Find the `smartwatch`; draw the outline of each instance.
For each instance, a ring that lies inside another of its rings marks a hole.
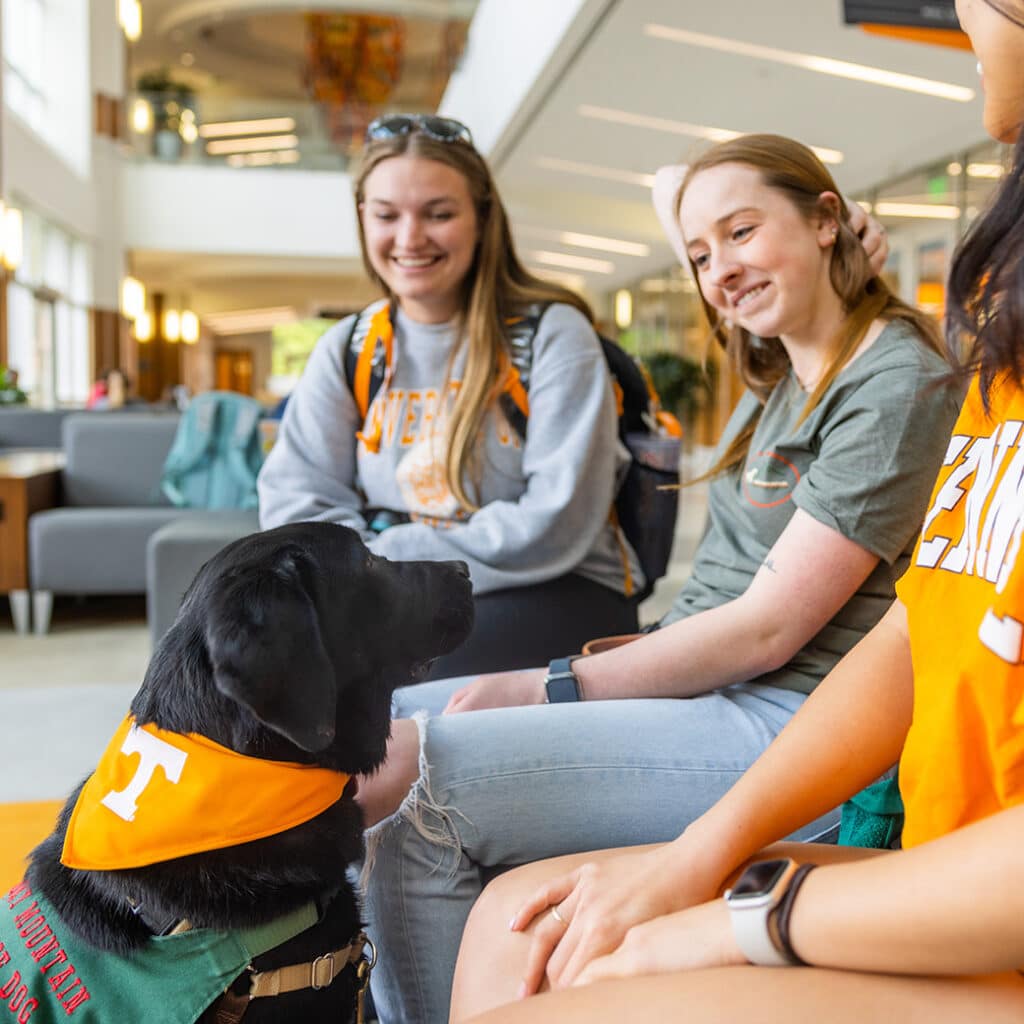
[[[750,963],[763,966],[794,966],[799,960],[787,951],[775,925],[774,912],[784,897],[799,867],[797,862],[789,858],[760,861],[748,866],[725,895],[735,939],[741,951]]]
[[[549,664],[544,683],[546,694],[546,702],[550,704],[569,702],[577,702],[582,700],[582,692],[579,681],[571,667],[572,662],[582,655],[572,656],[553,659]]]

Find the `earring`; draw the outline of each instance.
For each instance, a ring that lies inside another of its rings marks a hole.
[[[978,75],[981,76],[983,73],[983,68],[980,59],[976,64],[976,70]]]

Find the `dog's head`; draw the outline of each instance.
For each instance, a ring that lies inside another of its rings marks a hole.
[[[158,647],[132,708],[137,718],[177,732],[197,732],[239,752],[267,758],[313,763],[354,774],[372,770],[384,757],[393,688],[418,680],[429,661],[455,648],[467,635],[472,623],[471,588],[466,567],[461,562],[392,562],[371,554],[354,531],[329,523],[299,523],[248,536],[226,547],[203,566],[187,593],[176,621]]]

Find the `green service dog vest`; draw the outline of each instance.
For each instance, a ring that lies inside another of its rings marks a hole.
[[[287,916],[258,928],[227,932],[199,929],[148,940],[144,946],[123,957],[90,946],[64,927],[52,905],[23,881],[0,900],[0,1021],[21,1024],[55,1024],[71,1019],[89,1024],[123,1024],[144,1019],[147,1024],[191,1024],[258,955],[277,946],[315,924],[319,915],[311,903]]]

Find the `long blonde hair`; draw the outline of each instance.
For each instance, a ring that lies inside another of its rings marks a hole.
[[[811,414],[840,371],[849,362],[875,319],[905,321],[927,346],[945,357],[940,329],[933,319],[894,295],[882,279],[875,276],[860,240],[851,227],[849,213],[841,200],[837,211],[826,210],[821,201],[822,192],[840,192],[827,168],[810,149],[795,140],[771,134],[753,134],[720,143],[702,154],[690,164],[675,196],[674,209],[677,220],[682,199],[691,182],[702,171],[725,164],[744,164],[759,172],[764,185],[785,195],[807,220],[833,212],[839,226],[831,254],[829,272],[831,286],[841,300],[845,317],[829,347],[831,356],[827,369],[807,400],[796,424],[802,422]],[[764,405],[773,388],[789,373],[792,364],[779,338],[757,338],[741,327],[725,323],[701,293],[701,300],[711,328],[711,337],[723,346],[733,369]],[[702,478],[711,477],[744,463],[760,413],[737,434],[719,460]],[[697,269],[690,261],[693,278],[698,281]]]
[[[465,511],[474,511],[479,507],[470,494],[470,487],[478,483],[480,438],[486,417],[501,392],[510,354],[505,321],[522,313],[532,304],[557,302],[572,305],[592,322],[594,317],[586,302],[569,290],[538,278],[525,269],[515,251],[507,216],[486,162],[471,144],[463,141],[440,141],[418,131],[367,143],[355,181],[358,228],[364,266],[369,277],[388,295],[393,307],[397,299],[370,263],[361,215],[366,179],[382,161],[404,155],[437,161],[458,171],[467,182],[478,219],[479,238],[475,258],[464,282],[461,311],[461,340],[452,353],[446,376],[450,375],[455,356],[463,343],[468,347],[461,385],[449,418],[445,469],[449,487]]]

